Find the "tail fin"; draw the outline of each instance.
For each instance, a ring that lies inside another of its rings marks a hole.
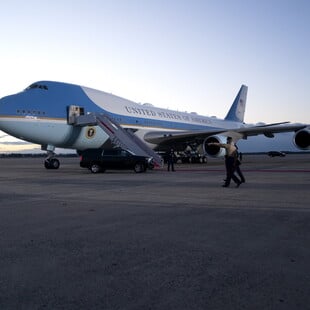
[[[242,85],[230,109],[228,113],[225,118],[225,120],[240,122],[244,122],[244,116],[246,104],[247,94],[248,87],[244,85]]]

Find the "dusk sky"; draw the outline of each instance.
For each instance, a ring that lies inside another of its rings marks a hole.
[[[293,122],[310,123],[309,109],[310,101],[310,2],[306,0],[225,0],[221,1],[143,0],[90,0],[86,1],[74,0],[33,1],[13,0],[0,2],[0,35],[1,41],[0,56],[0,97],[21,91],[36,80],[51,80],[68,82],[99,89],[141,103],[149,102],[156,106],[224,118],[242,83],[249,87],[245,119],[246,123],[289,121]]]

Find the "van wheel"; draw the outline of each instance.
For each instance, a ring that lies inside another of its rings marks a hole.
[[[144,166],[143,164],[139,163],[137,163],[136,165],[135,163],[134,170],[136,173],[140,173],[145,171]]]
[[[89,169],[91,169],[89,170],[93,173],[98,173],[102,170],[101,169],[100,165],[96,164],[92,164]]]

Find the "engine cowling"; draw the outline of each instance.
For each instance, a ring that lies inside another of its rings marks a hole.
[[[221,143],[226,143],[227,137],[225,136],[211,136],[207,138],[206,138],[203,143],[203,149],[206,154],[211,157],[221,157],[225,156],[225,149],[218,146],[212,145],[208,145],[208,143],[214,143],[212,142]]]
[[[294,143],[296,147],[302,150],[306,150],[310,149],[310,128],[308,127],[304,129],[302,129],[296,132],[293,139],[293,143]]]

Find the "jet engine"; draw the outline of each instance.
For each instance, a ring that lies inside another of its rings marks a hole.
[[[225,149],[218,146],[212,145],[208,145],[208,143],[214,143],[212,142],[221,143],[226,143],[227,137],[225,136],[210,136],[205,139],[203,143],[203,149],[206,154],[211,157],[221,157],[225,156]]]
[[[294,136],[293,141],[296,147],[303,150],[308,150],[310,147],[310,127],[307,127],[296,132]]]

